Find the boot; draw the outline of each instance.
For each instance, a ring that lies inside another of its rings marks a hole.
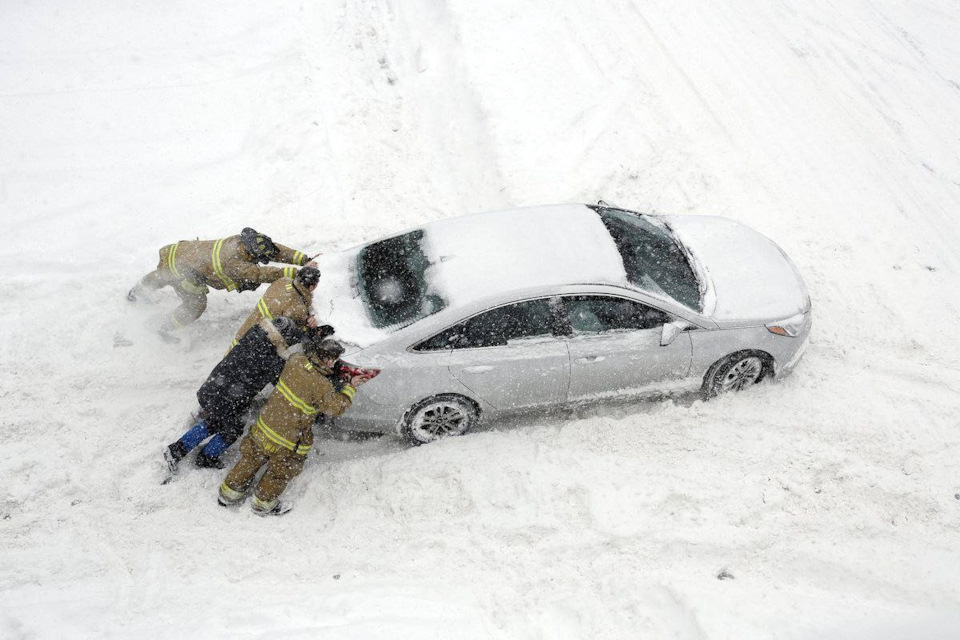
[[[217,457],[212,457],[207,455],[202,451],[195,457],[195,465],[199,468],[211,468],[223,470],[225,466],[221,459]]]
[[[218,492],[218,504],[224,507],[228,507],[236,505],[243,501],[246,497],[245,492],[234,490],[224,481],[221,485]]]
[[[169,471],[171,475],[175,475],[178,471],[178,466],[180,461],[188,452],[183,444],[179,440],[164,449],[163,455]]]
[[[292,503],[276,500],[271,507],[268,503],[264,503],[258,499],[254,498],[252,502],[252,509],[253,513],[261,517],[272,516],[281,516],[289,512],[293,507]]]

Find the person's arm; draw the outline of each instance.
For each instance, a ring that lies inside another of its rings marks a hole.
[[[273,243],[279,251],[278,255],[274,260],[274,261],[293,265],[302,266],[306,265],[309,259],[307,255],[301,251],[287,247],[278,243]]]
[[[237,277],[238,289],[241,281],[247,282],[256,284],[251,288],[255,289],[260,283],[271,283],[283,277],[294,277],[286,275],[285,271],[289,269],[295,275],[297,269],[294,267],[281,268],[268,266],[260,266],[255,264],[247,263],[238,270]]]
[[[355,379],[349,383],[343,384],[338,391],[329,380],[326,380],[327,384],[321,384],[320,396],[317,400],[317,406],[321,407],[321,411],[332,417],[338,417],[344,413],[351,405],[356,391],[356,387],[363,383]]]

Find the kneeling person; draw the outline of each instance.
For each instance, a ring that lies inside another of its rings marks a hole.
[[[252,509],[257,515],[281,515],[293,508],[289,503],[278,500],[288,483],[300,473],[313,443],[312,427],[318,414],[339,417],[351,404],[357,386],[366,381],[358,376],[337,390],[330,378],[334,365],[344,349],[336,340],[327,339],[320,342],[304,341],[304,353],[292,355],[288,360],[273,391],[248,434],[241,443],[241,458],[231,470],[220,487],[218,502],[225,507],[243,500],[261,467],[268,466],[254,490]]]
[[[305,334],[288,317],[280,316],[271,320],[263,319],[246,332],[238,344],[217,365],[197,392],[201,413],[196,424],[179,439],[164,449],[164,457],[171,473],[176,473],[179,461],[205,440],[213,436],[196,458],[196,466],[223,468],[220,455],[239,438],[244,428],[244,417],[255,397],[268,385],[276,382],[294,346],[305,340]],[[322,331],[323,336],[333,332],[331,327],[323,327],[315,331]]]

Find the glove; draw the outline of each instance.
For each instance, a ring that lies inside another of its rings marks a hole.
[[[242,280],[237,283],[237,289],[239,292],[256,290],[262,283],[251,281],[246,280]]]
[[[334,327],[330,325],[323,325],[313,328],[307,328],[307,335],[313,340],[319,342],[335,333]]]

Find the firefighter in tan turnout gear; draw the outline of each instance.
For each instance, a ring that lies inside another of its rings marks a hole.
[[[181,300],[181,304],[161,327],[161,334],[168,335],[170,331],[192,323],[206,310],[208,289],[232,291],[252,290],[267,282],[273,282],[283,277],[293,277],[298,269],[294,267],[279,268],[259,265],[273,261],[301,266],[308,263],[308,256],[300,251],[276,244],[269,237],[246,227],[240,234],[217,240],[181,241],[161,248],[158,267],[128,292],[128,300],[135,301],[146,291],[172,286]]]
[[[365,380],[358,376],[338,390],[330,378],[337,360],[344,349],[336,340],[327,339],[317,343],[311,340],[304,343],[304,352],[290,356],[274,389],[249,432],[241,443],[241,457],[220,486],[218,500],[222,506],[230,506],[243,500],[261,467],[268,467],[253,491],[252,510],[259,515],[282,515],[292,508],[291,503],[278,500],[288,483],[300,473],[313,444],[312,426],[320,413],[337,418],[351,405],[356,389]]]
[[[292,320],[299,329],[316,328],[317,323],[312,314],[312,295],[320,279],[320,272],[315,266],[305,266],[293,278],[285,277],[278,279],[269,286],[253,310],[238,330],[231,346],[236,346],[247,331],[263,319],[269,321],[277,317],[283,316]]]

